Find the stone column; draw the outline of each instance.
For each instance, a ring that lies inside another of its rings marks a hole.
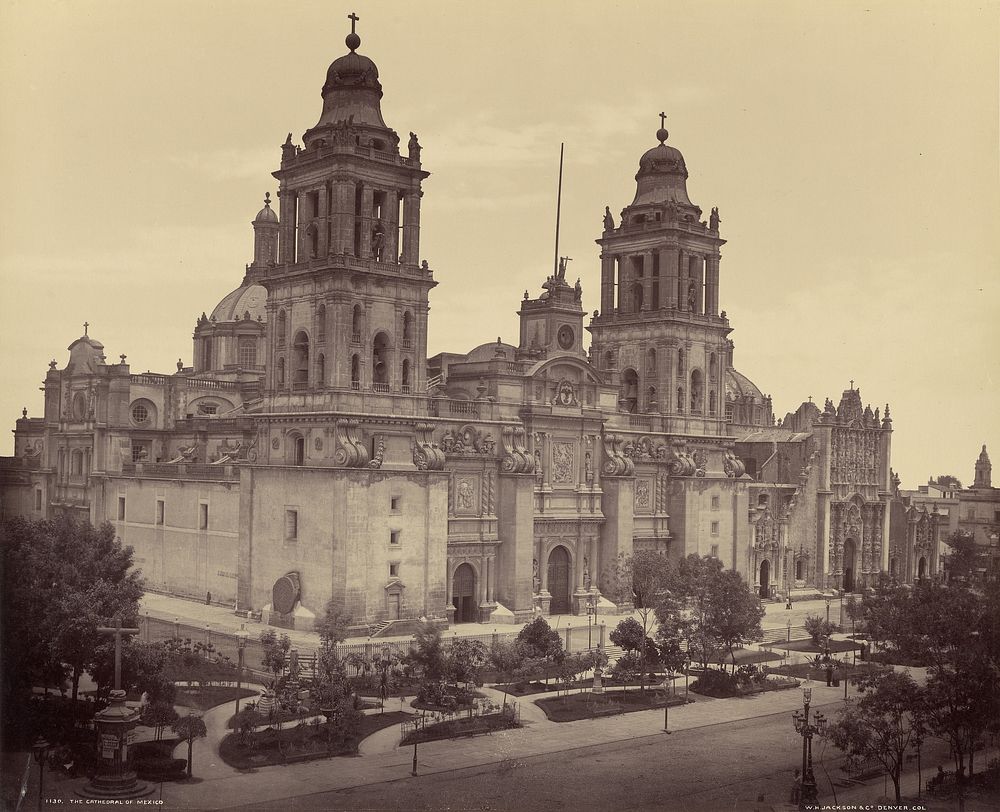
[[[353,254],[354,195],[355,184],[344,176],[339,176],[334,179],[333,200],[333,241],[330,247],[330,251],[335,254]]]
[[[643,289],[643,299],[642,310],[654,310],[658,308],[659,303],[653,300],[653,278],[652,274],[653,266],[653,252],[649,251],[641,254],[643,269],[642,283]]]
[[[705,307],[705,312],[710,315],[715,316],[719,316],[719,291],[720,257],[717,255],[706,257]]]
[[[387,201],[388,216],[383,219],[386,232],[385,239],[385,247],[383,253],[383,262],[397,263],[399,258],[399,223],[398,223],[400,192],[396,190],[391,190],[386,193]]]
[[[318,193],[318,210],[312,213],[319,231],[317,245],[317,257],[323,257],[329,252],[329,224],[330,218],[325,214],[328,210],[327,189],[325,185],[319,188]]]
[[[614,301],[615,269],[616,259],[614,255],[607,253],[602,253],[601,256],[601,315],[610,316],[614,311]]]
[[[678,249],[678,268],[677,291],[677,308],[682,311],[689,310],[687,303],[687,290],[689,279],[689,271],[690,255],[682,249]]]
[[[280,255],[282,263],[294,263],[296,258],[296,244],[297,196],[294,191],[284,187],[279,190],[280,213],[279,217],[280,223]]]
[[[661,277],[664,277],[661,283],[661,306],[668,308],[677,308],[677,293],[679,266],[679,252],[677,248],[665,248],[660,251],[660,265]]]
[[[516,622],[530,620],[533,614],[532,579],[533,575],[532,562],[534,555],[534,478],[532,474],[503,474],[498,477],[498,534],[503,543],[498,547],[497,570],[497,595],[500,601],[514,613]],[[544,562],[539,561],[540,576],[545,574]]]
[[[694,305],[692,309],[694,313],[703,313],[704,309],[703,305],[704,299],[704,258],[700,255],[694,255],[692,259],[691,279],[695,286]]]
[[[403,264],[414,265],[419,264],[419,239],[420,197],[422,192],[416,190],[404,193],[404,211],[402,260]]]
[[[361,241],[360,252],[362,258],[372,258],[371,240],[373,223],[372,215],[374,196],[374,191],[371,186],[365,185],[362,188],[361,214],[359,219],[361,226]]]

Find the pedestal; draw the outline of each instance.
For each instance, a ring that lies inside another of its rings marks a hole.
[[[550,607],[552,598],[551,594],[546,590],[544,590],[538,594],[536,600],[542,616],[549,616],[550,612]]]
[[[136,774],[131,767],[132,762],[130,749],[134,736],[134,728],[141,714],[138,710],[128,708],[125,703],[125,692],[120,690],[111,691],[111,704],[95,716],[95,724],[98,734],[98,751],[100,762],[97,773],[91,781],[76,793],[82,797],[93,799],[125,800],[143,797],[153,792],[153,786],[137,780]]]

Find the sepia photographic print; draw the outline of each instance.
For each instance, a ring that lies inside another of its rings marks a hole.
[[[0,804],[4,810],[160,807],[167,810],[584,811],[1000,810],[1000,495],[990,461],[1000,453],[1000,135],[1000,5],[994,0],[528,2],[177,0],[3,0],[0,4],[0,359],[0,418],[13,434],[0,455],[0,686],[2,693]]]

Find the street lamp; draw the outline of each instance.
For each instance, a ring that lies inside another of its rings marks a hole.
[[[829,597],[825,598],[826,610],[826,620],[827,626],[829,626],[830,618],[830,613],[831,601]]]
[[[249,634],[245,628],[245,624],[241,624],[240,628],[236,633],[238,652],[237,688],[236,709],[236,714],[239,715],[239,709],[242,671],[244,667],[244,654],[247,641]]]
[[[786,621],[786,642],[790,642],[790,632],[792,624],[790,616]]]
[[[817,787],[812,767],[812,758],[811,743],[813,735],[822,731],[827,721],[822,714],[817,712],[811,723],[809,715],[811,699],[811,687],[803,687],[803,712],[797,711],[793,713],[793,723],[796,730],[802,737],[803,741],[802,750],[802,771],[801,790],[799,798],[799,809],[805,809],[807,805],[815,804],[817,800]]]
[[[32,746],[34,759],[39,766],[39,780],[38,803],[40,809],[42,805],[43,789],[44,765],[47,752],[51,745],[43,736],[38,736]]]

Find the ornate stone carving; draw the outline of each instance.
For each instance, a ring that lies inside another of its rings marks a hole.
[[[592,455],[591,451],[587,451],[584,458],[585,480],[588,485],[593,484],[594,478],[594,471]]]
[[[461,478],[456,480],[456,513],[471,513],[475,511],[475,480],[472,478]]]
[[[726,450],[723,455],[723,467],[728,478],[739,478],[746,474],[745,465],[736,454],[731,451]]]
[[[556,484],[575,484],[575,459],[576,447],[574,443],[562,442],[553,442],[552,447],[552,481]]]
[[[412,451],[414,464],[420,470],[443,470],[446,460],[445,454],[437,444],[433,443],[431,435],[433,426],[425,423],[416,423],[415,428],[415,437]]]
[[[650,481],[647,479],[637,479],[635,487],[634,504],[636,510],[644,512],[648,511],[650,507]]]
[[[696,477],[704,477],[706,473],[705,467],[707,464],[707,456],[700,450],[696,449],[692,455],[692,459],[695,465],[695,473]]]
[[[696,474],[698,467],[691,455],[683,451],[671,450],[667,468],[669,474],[676,477],[685,476],[692,476]]]
[[[501,463],[501,469],[504,473],[515,474],[528,474],[533,473],[535,465],[534,457],[527,452],[525,438],[525,429],[521,426],[503,426],[501,435],[504,453]]]
[[[449,428],[445,430],[439,447],[447,454],[466,455],[478,454],[485,455],[491,455],[495,452],[496,444],[491,434],[481,432],[471,425],[466,425],[456,429]]]
[[[351,468],[359,468],[366,467],[369,461],[369,453],[361,439],[359,421],[355,419],[341,419],[336,421],[336,441],[340,444],[334,456],[335,465]]]
[[[480,504],[482,512],[488,515],[495,515],[495,474],[493,470],[488,469],[482,479],[481,491],[481,500]]]
[[[633,460],[622,453],[623,440],[619,435],[605,435],[603,439],[604,447],[604,461],[602,467],[602,474],[610,477],[617,476],[630,476],[634,474],[635,468]]]
[[[557,384],[552,402],[553,405],[566,406],[574,406],[578,405],[575,383],[567,379],[563,379]]]
[[[374,447],[374,454],[368,465],[369,468],[374,469],[380,469],[384,459],[385,444],[383,435],[378,434],[375,435],[373,443]]]
[[[770,549],[776,549],[778,544],[777,539],[777,525],[769,508],[766,508],[761,516],[755,523],[755,548],[759,551],[764,551]]]

